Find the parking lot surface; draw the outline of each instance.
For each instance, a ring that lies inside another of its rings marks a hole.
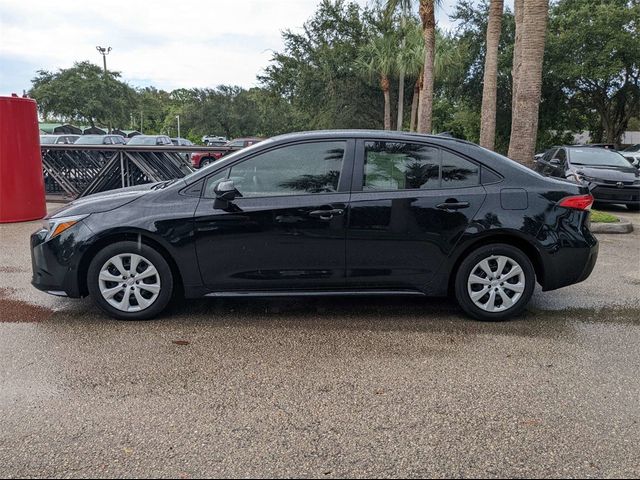
[[[128,323],[111,320],[96,310],[90,301],[53,298],[31,288],[28,238],[36,223],[0,225],[0,477],[106,477],[129,476],[190,478],[206,476],[421,477],[636,477],[640,476],[640,279],[640,215],[621,213],[637,225],[633,235],[600,235],[600,257],[592,276],[581,284],[552,292],[537,292],[526,314],[508,323],[492,324],[469,321],[451,300],[413,298],[198,300],[175,305],[157,321]]]

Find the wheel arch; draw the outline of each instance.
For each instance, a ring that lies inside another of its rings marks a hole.
[[[184,285],[181,273],[175,260],[167,248],[163,246],[161,242],[144,232],[136,231],[118,231],[109,233],[99,239],[90,246],[83,254],[79,263],[77,280],[80,294],[83,297],[88,295],[87,277],[89,266],[92,260],[98,252],[110,244],[123,241],[140,241],[146,245],[155,249],[163,256],[169,265],[174,279],[174,292],[184,294]]]
[[[448,292],[450,294],[454,292],[455,278],[462,262],[470,253],[479,248],[488,245],[497,243],[509,245],[519,249],[531,260],[536,276],[537,283],[543,285],[545,277],[545,271],[541,253],[531,242],[512,232],[495,232],[472,241],[461,249],[453,259],[453,267],[449,269]]]

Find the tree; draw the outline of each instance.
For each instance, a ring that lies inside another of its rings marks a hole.
[[[368,75],[370,78],[374,76],[379,77],[379,82],[384,98],[384,130],[391,130],[390,76],[395,72],[397,65],[396,37],[388,30],[374,37],[366,44],[362,47],[356,62],[357,68],[362,72]]]
[[[285,47],[283,51],[274,53],[270,64],[258,78],[265,88],[289,101],[299,123],[308,129],[337,128],[374,128],[380,125],[382,96],[379,88],[375,87],[354,68],[354,61],[371,36],[371,22],[372,12],[353,2],[323,0],[312,17],[305,23],[301,33],[286,31],[282,34]]]
[[[500,38],[503,8],[503,0],[491,0],[489,11],[489,17],[487,33],[482,103],[481,111],[482,113],[480,131],[480,145],[492,150],[495,145],[496,115],[497,91],[498,59],[498,51]]]
[[[136,101],[135,91],[125,83],[119,80],[120,76],[119,72],[110,71],[105,74],[102,68],[87,61],[76,63],[70,69],[61,69],[54,73],[42,70],[37,71],[37,75],[32,81],[32,87],[28,95],[37,101],[40,111],[45,118],[53,116],[75,121],[87,122],[92,126],[110,124],[116,126],[123,126],[128,124],[130,120],[130,113],[135,109]]]
[[[515,102],[513,106],[512,122],[508,156],[513,159],[525,165],[532,165],[535,152],[538,126],[538,118],[542,84],[542,72],[548,12],[548,0],[525,0],[523,14],[521,43],[514,48],[519,49],[520,65],[517,75]]]
[[[425,48],[425,55],[422,85],[419,102],[418,125],[418,131],[422,133],[432,133],[432,118],[434,87],[435,35],[436,37],[435,6],[441,0],[420,0],[419,5],[419,15],[422,23]]]
[[[548,66],[549,74],[569,98],[572,106],[584,112],[595,112],[597,120],[592,122],[596,135],[596,141],[618,144],[632,117],[640,113],[640,4],[630,0],[611,0],[596,2],[585,0],[563,0],[552,8],[549,29]]]

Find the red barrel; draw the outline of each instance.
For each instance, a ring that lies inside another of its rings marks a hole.
[[[39,131],[36,102],[31,99],[14,97],[0,97],[0,223],[27,221],[43,218],[46,214],[46,204],[39,136]]]

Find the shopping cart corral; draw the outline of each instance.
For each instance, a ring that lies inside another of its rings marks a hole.
[[[113,189],[148,183],[181,178],[192,172],[193,168],[188,160],[190,153],[208,151],[208,147],[153,146],[101,145],[42,145],[41,150],[46,194],[68,198],[76,198]]]

